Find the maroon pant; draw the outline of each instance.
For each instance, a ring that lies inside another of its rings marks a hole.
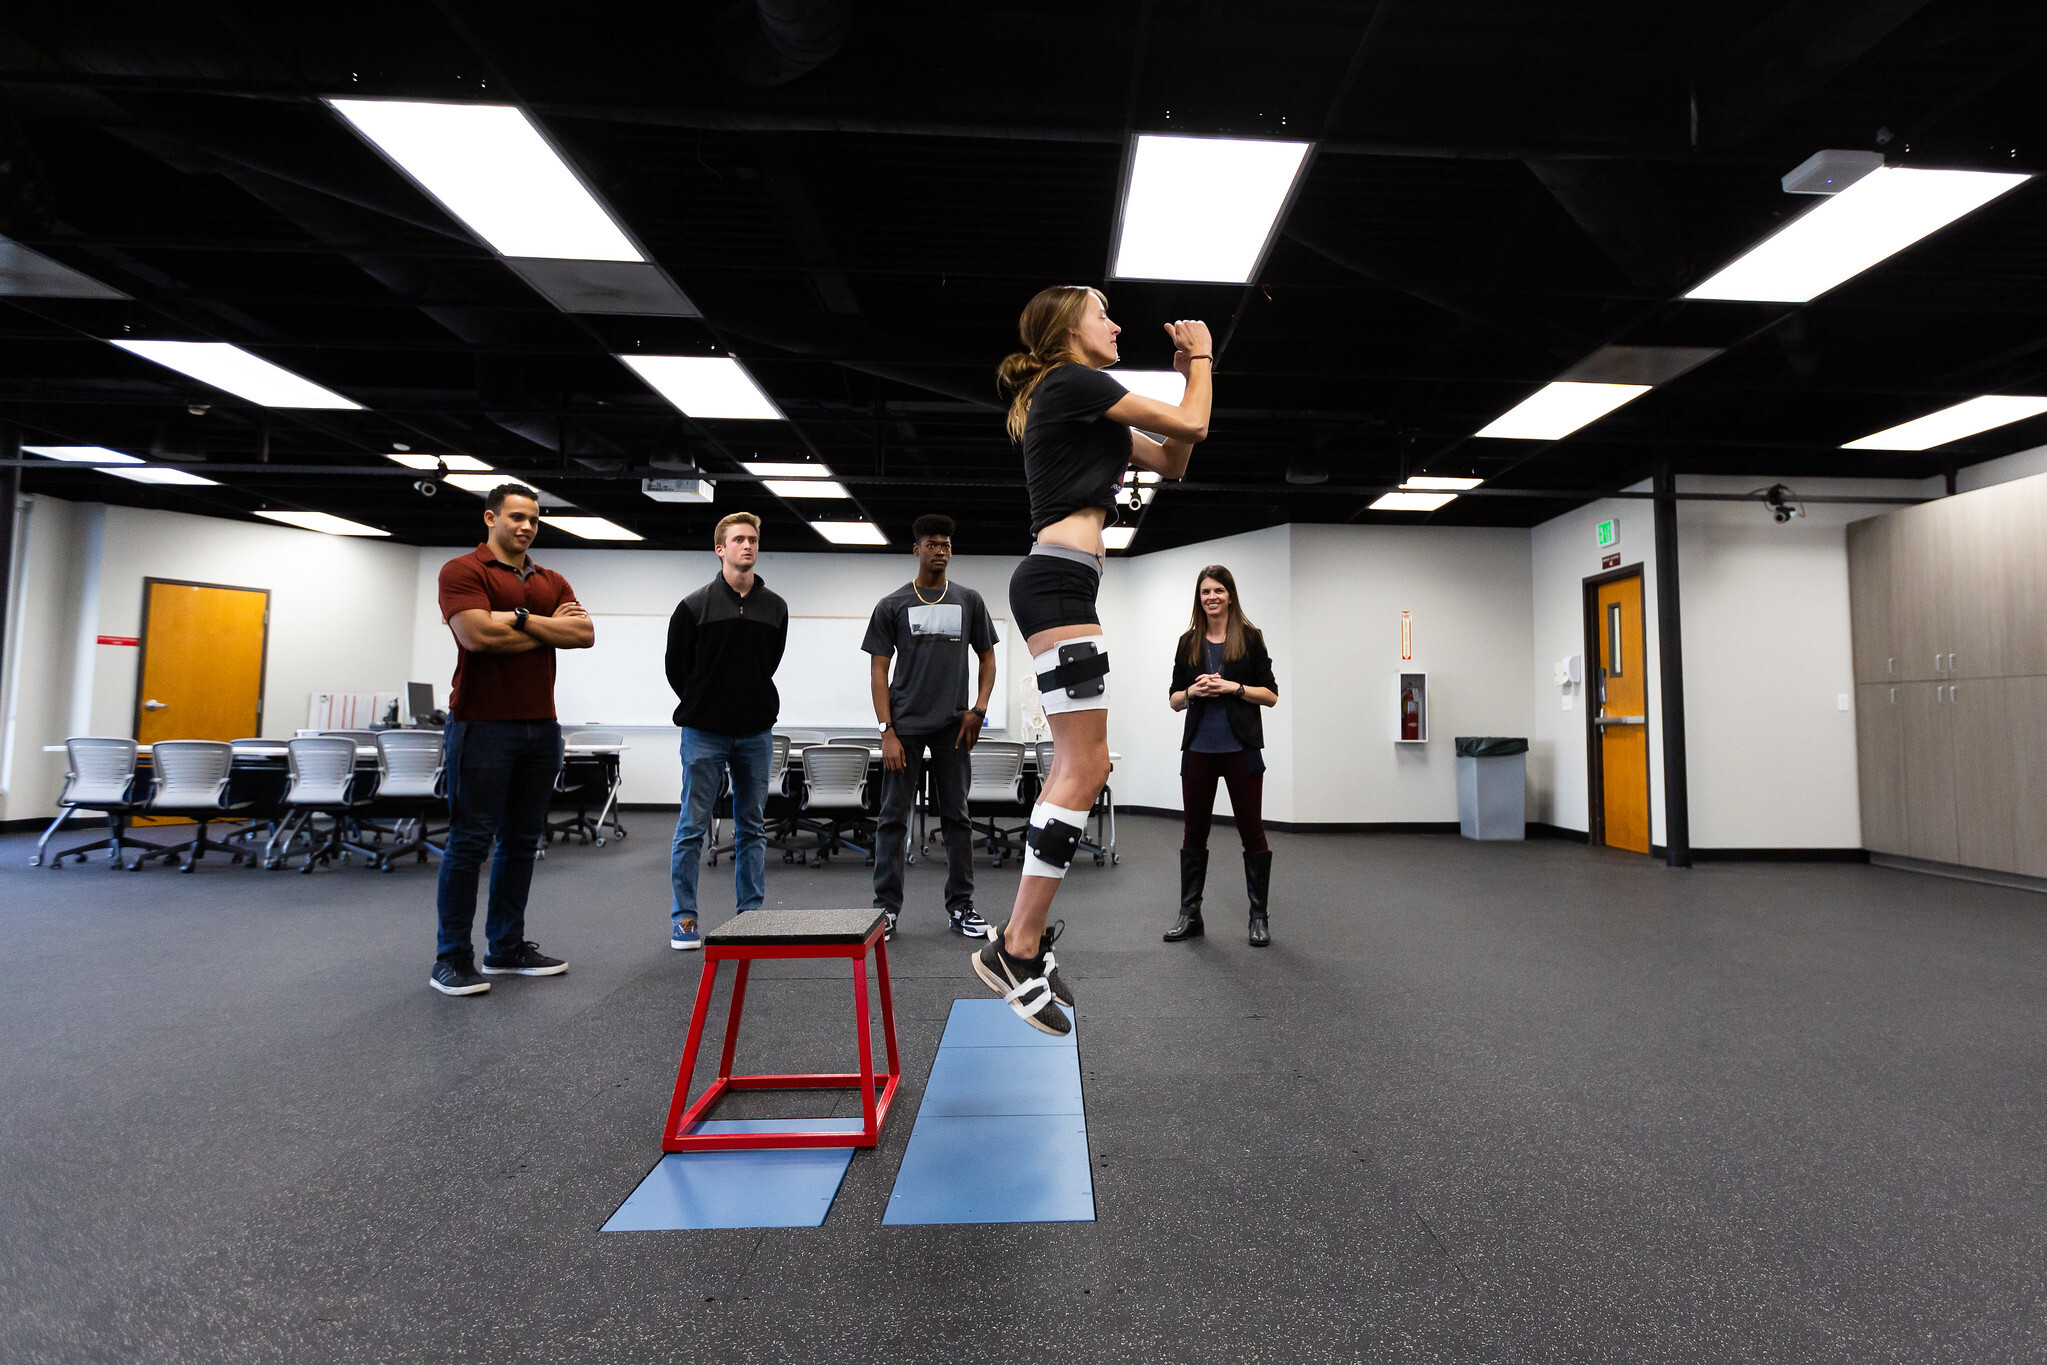
[[[1190,751],[1183,752],[1183,799],[1184,821],[1183,848],[1194,850],[1207,849],[1218,778],[1227,785],[1237,827],[1245,852],[1262,852],[1268,848],[1262,822],[1262,772],[1251,771],[1251,751],[1241,750],[1231,753],[1213,754]]]

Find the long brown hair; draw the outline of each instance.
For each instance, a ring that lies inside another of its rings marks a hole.
[[[1029,301],[1019,318],[1019,336],[1026,350],[1006,356],[998,368],[998,385],[1013,394],[1007,420],[1008,432],[1014,442],[1022,442],[1032,393],[1046,372],[1060,363],[1079,360],[1071,348],[1070,333],[1080,325],[1085,308],[1097,301],[1106,307],[1106,296],[1090,286],[1067,285],[1044,288]]]
[[[1202,646],[1207,630],[1207,617],[1201,605],[1201,583],[1213,579],[1225,588],[1229,597],[1226,615],[1225,661],[1238,661],[1244,657],[1247,649],[1247,635],[1256,629],[1242,610],[1235,581],[1229,570],[1222,565],[1211,565],[1202,569],[1197,577],[1190,628],[1186,638],[1186,662],[1191,665],[1200,663]]]

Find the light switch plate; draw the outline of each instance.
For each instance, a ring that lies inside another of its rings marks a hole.
[[[1837,709],[1842,712],[1846,712],[1850,710],[1851,704],[1851,699],[1850,694],[1846,693],[1837,694]]]

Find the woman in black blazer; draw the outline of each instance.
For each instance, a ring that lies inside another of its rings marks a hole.
[[[1249,943],[1260,948],[1270,944],[1267,903],[1272,859],[1262,825],[1263,732],[1260,708],[1277,705],[1277,685],[1262,634],[1244,617],[1231,571],[1213,564],[1199,574],[1190,629],[1177,643],[1170,689],[1170,706],[1186,713],[1182,747],[1184,830],[1181,854],[1181,906],[1176,924],[1162,936],[1168,943],[1203,935],[1202,902],[1208,859],[1208,842],[1218,779],[1227,784],[1243,849],[1250,910]]]

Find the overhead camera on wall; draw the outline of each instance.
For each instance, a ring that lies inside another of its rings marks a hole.
[[[1781,524],[1806,514],[1793,491],[1783,484],[1776,484],[1762,491],[1763,501],[1777,523]]]
[[[428,477],[419,480],[414,484],[415,488],[422,496],[430,498],[436,496],[448,472],[445,460],[437,460],[434,473]]]

